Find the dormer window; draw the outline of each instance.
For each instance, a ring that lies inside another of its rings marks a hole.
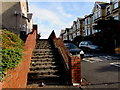
[[[119,8],[118,7],[118,0],[114,0],[113,5],[113,9]]]

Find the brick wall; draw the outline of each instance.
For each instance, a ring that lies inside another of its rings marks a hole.
[[[55,39],[56,45],[59,49],[62,54],[63,58],[64,58],[65,62],[68,66],[71,73],[71,81],[73,85],[76,84],[80,85],[81,83],[81,58],[77,56],[70,56],[70,54],[67,49],[64,45],[63,41],[61,39],[57,38]]]
[[[75,84],[76,83],[81,84],[81,63],[80,59],[81,61],[80,57],[72,56],[71,57],[71,62],[70,60],[71,64],[71,75],[72,83]]]
[[[36,42],[36,34],[37,30],[33,30],[35,31],[31,34],[29,34],[25,43],[25,48],[24,46],[25,50],[23,53],[24,53],[23,60],[21,60],[20,64],[15,68],[7,71],[6,73],[6,77],[4,77],[4,80],[3,78],[1,85],[2,83],[2,88],[26,88],[27,80],[27,75],[29,71],[31,56],[32,56],[32,52],[35,46]]]
[[[66,64],[67,65],[69,70],[71,73],[70,72],[71,76],[71,82],[73,85],[76,84],[81,84],[81,58],[76,56],[70,56],[70,53],[69,53],[67,48],[65,46],[63,42],[60,38],[56,38],[56,36],[54,32],[55,31],[53,31],[50,36],[49,38],[52,39],[55,45],[59,50],[61,52]]]
[[[69,62],[70,58],[70,54],[65,46],[63,42],[60,38],[53,39],[55,40],[55,43],[57,47],[61,53],[63,57],[68,68],[69,68],[69,64],[71,64]]]

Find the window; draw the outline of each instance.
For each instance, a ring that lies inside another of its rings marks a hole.
[[[77,25],[77,29],[80,29],[80,22],[78,21]]]
[[[77,33],[77,36],[81,35],[80,34],[79,30]]]
[[[101,17],[101,13],[100,8],[97,12],[97,17]]]
[[[92,23],[94,23],[94,15],[92,18]]]
[[[72,29],[71,30],[70,28],[69,33],[72,34]]]
[[[92,34],[96,33],[95,32],[94,28],[93,27],[92,25]]]
[[[90,28],[88,28],[87,33],[88,31],[88,35],[92,34],[90,32]]]
[[[65,36],[63,36],[63,40],[67,40],[67,37]]]
[[[74,23],[73,30],[74,31],[76,31],[76,25]]]
[[[87,25],[87,19],[85,19],[85,25]]]
[[[23,31],[27,31],[27,24],[24,24],[23,27]]]
[[[110,14],[110,7],[107,7],[106,12],[106,14]]]
[[[119,18],[120,17],[116,16],[115,15],[114,20],[119,20]]]
[[[118,7],[118,0],[114,0],[113,5],[113,9],[119,8]]]
[[[72,41],[72,37],[73,36],[69,35],[69,40]]]
[[[88,18],[88,24],[90,24],[90,18]]]
[[[94,20],[97,19],[97,12],[95,12],[94,15]]]
[[[85,36],[89,35],[88,34],[88,30],[86,28],[85,32]]]
[[[73,38],[77,37],[76,36],[75,32],[73,35]]]

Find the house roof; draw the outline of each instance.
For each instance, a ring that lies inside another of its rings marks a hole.
[[[100,3],[99,6],[100,4],[101,8],[106,8],[106,4],[107,5],[110,3]]]
[[[76,24],[76,21],[73,21],[73,24]]]
[[[85,18],[79,18],[78,16],[77,21],[81,21]]]
[[[94,14],[88,14],[90,15],[86,15],[83,17],[87,18],[92,16]]]
[[[74,25],[77,26],[76,23],[77,25],[77,21],[73,21],[73,27]]]
[[[97,6],[101,8],[102,9],[104,9],[109,3],[104,2],[100,2],[96,1],[93,8],[92,12],[92,14]]]
[[[61,34],[65,33],[65,30],[61,30]]]
[[[79,17],[76,19],[80,20],[84,19]]]

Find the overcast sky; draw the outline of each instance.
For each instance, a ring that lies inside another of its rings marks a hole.
[[[42,33],[41,34],[41,38],[45,38],[47,39],[52,31],[53,30],[54,30],[57,36],[58,37],[60,33],[61,29],[70,28],[72,26],[73,22],[73,21],[77,20],[77,17],[84,17],[86,15],[91,14],[92,10],[94,6],[94,2],[97,0],[72,0],[74,1],[70,0],[28,0],[29,4],[29,10],[32,14],[33,12],[33,23],[38,25],[38,32]],[[108,2],[111,0],[98,0],[100,1],[104,1]]]

